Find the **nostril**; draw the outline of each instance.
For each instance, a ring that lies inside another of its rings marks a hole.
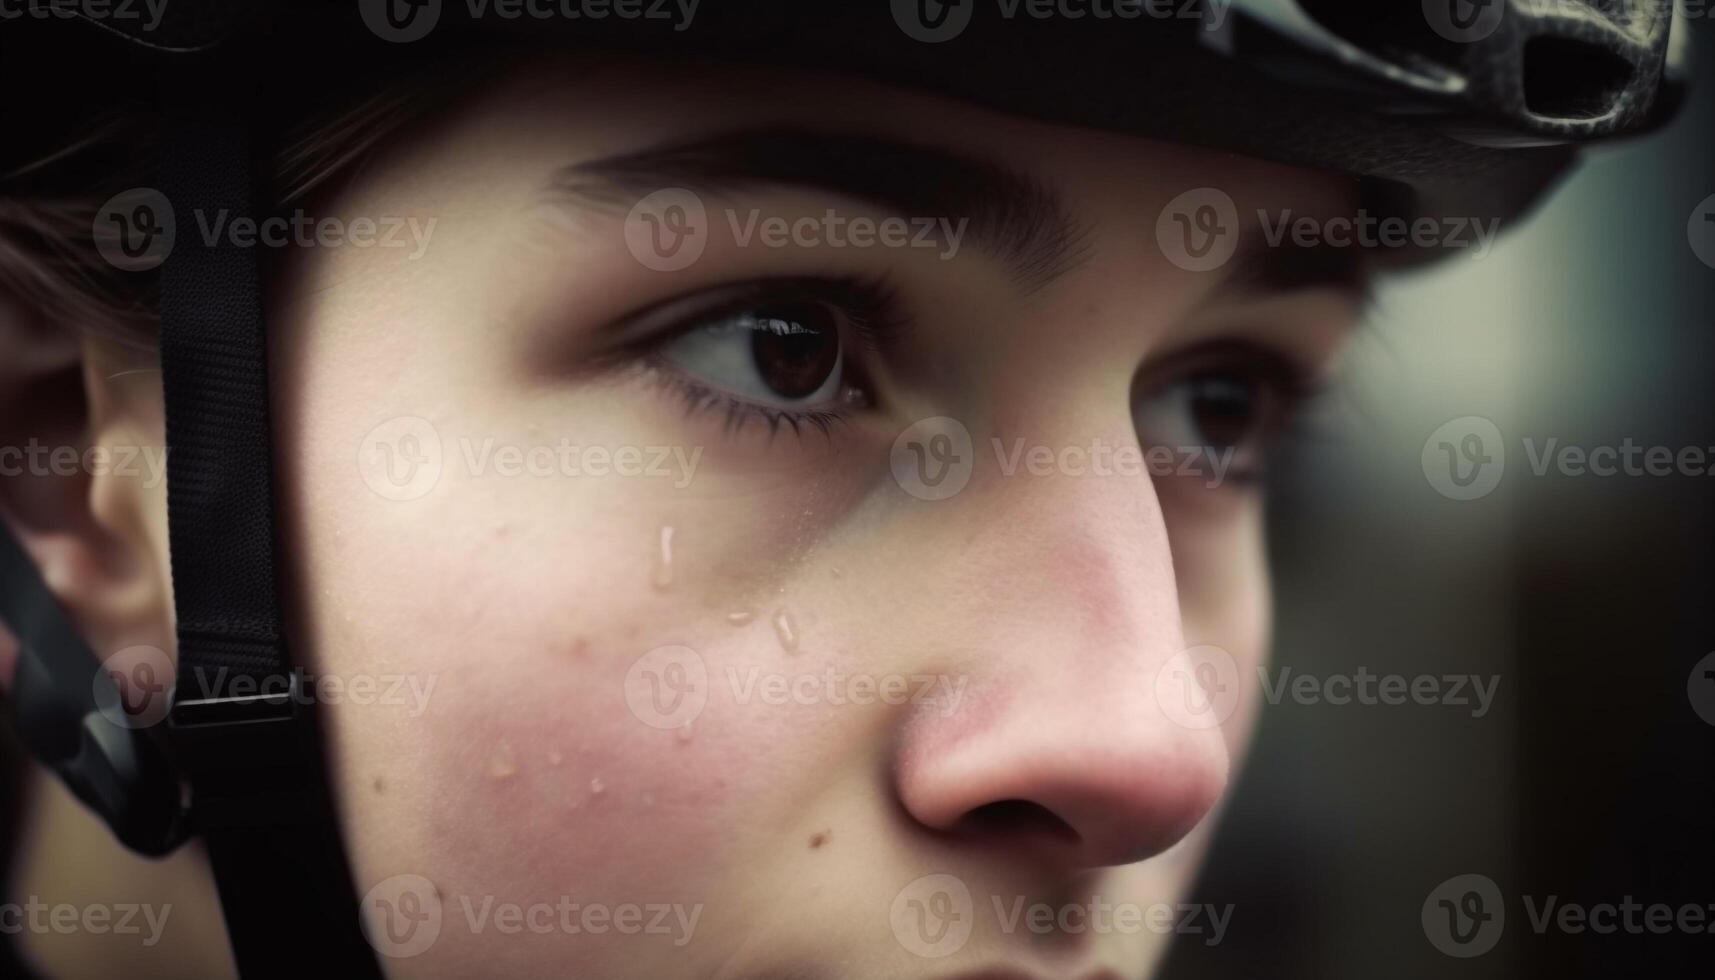
[[[985,804],[972,809],[961,818],[959,829],[976,836],[1043,837],[1076,844],[1080,837],[1070,824],[1047,808],[1032,801],[1020,799],[1008,799]]]
[[[1536,115],[1562,119],[1590,119],[1604,116],[1612,110],[1631,78],[1631,68],[1623,59],[1602,47],[1566,37],[1547,35],[1533,38],[1526,43],[1523,53],[1523,92],[1527,109]]]

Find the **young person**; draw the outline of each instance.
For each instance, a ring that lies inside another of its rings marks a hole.
[[[128,725],[176,739],[162,688],[186,629],[172,487],[155,266],[201,248],[245,250],[262,270],[281,604],[298,681],[325,738],[326,779],[367,939],[390,976],[1147,976],[1173,930],[1071,928],[1063,909],[1170,907],[1185,892],[1252,727],[1257,701],[1238,681],[1266,656],[1270,604],[1262,540],[1266,460],[1297,406],[1326,378],[1360,315],[1371,268],[1434,251],[1422,220],[1510,218],[1570,159],[1566,148],[1500,149],[1447,135],[1459,125],[1590,139],[1641,125],[1660,105],[1666,24],[1637,44],[1635,69],[1602,105],[1575,78],[1531,75],[1533,107],[1460,96],[1429,124],[1377,116],[1358,86],[1297,94],[1285,118],[1258,68],[1205,50],[1217,39],[1295,38],[1313,55],[1377,84],[1382,43],[1324,4],[1319,22],[1214,4],[1194,24],[1136,23],[1164,53],[1146,72],[1223,64],[1202,97],[1156,89],[1115,97],[1117,34],[1069,34],[1066,22],[995,26],[993,38],[1041,40],[1034,67],[998,66],[979,10],[964,39],[925,40],[947,22],[901,4],[876,16],[791,14],[773,37],[845,55],[717,58],[741,19],[683,30],[711,50],[503,44],[397,65],[398,16],[352,41],[391,80],[359,93],[277,79],[250,121],[264,223],[174,199],[145,176],[173,148],[172,103],[107,112],[7,162],[0,260],[0,445],[16,448],[0,510],[57,603],[120,684]],[[65,790],[38,779],[29,792],[11,893],[176,908],[142,949],[136,933],[21,931],[24,956],[46,975],[98,975],[139,957],[163,975],[224,975],[234,969],[209,867],[194,849],[148,864],[101,840]],[[1381,18],[1469,70],[1518,36],[1458,41]],[[1067,59],[1103,65],[1076,108],[1068,102]],[[1043,933],[1004,913],[1041,907],[1057,925]]]

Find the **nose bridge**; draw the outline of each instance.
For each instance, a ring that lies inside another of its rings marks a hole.
[[[933,628],[947,644],[963,649],[968,694],[951,711],[946,703],[921,706],[904,724],[897,749],[898,794],[916,820],[936,830],[1042,849],[1069,864],[1086,867],[1135,861],[1172,845],[1207,813],[1224,784],[1229,760],[1220,732],[1183,725],[1157,698],[1157,677],[1185,647],[1166,523],[1148,474],[1074,469],[1096,445],[1066,438],[1075,427],[1060,426],[1052,440],[1025,435],[1023,445],[987,437],[973,447],[981,458],[965,491],[952,499],[920,504],[909,522],[917,548],[945,549],[929,567],[939,581],[912,581],[909,588],[945,595]],[[1027,469],[1016,455],[1038,446],[1041,465]],[[1128,431],[1106,444],[1131,445]],[[1085,455],[1058,452],[1075,444]]]
[[[1166,521],[1151,478],[1143,466],[1127,416],[1122,423],[1099,427],[1071,419],[1029,431],[988,433],[973,438],[974,465],[970,484],[960,496],[946,502],[958,513],[920,515],[929,524],[915,532],[932,535],[964,532],[949,545],[958,559],[942,572],[973,580],[960,592],[990,597],[992,614],[1005,616],[1013,628],[1054,631],[1079,640],[1079,647],[1137,647],[1140,642],[1178,650],[1181,630],[1175,574]]]

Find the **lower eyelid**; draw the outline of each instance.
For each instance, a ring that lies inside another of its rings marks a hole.
[[[754,427],[766,432],[770,438],[784,431],[803,436],[818,432],[829,438],[848,421],[849,412],[830,408],[780,408],[760,404],[698,382],[671,365],[657,358],[644,362],[642,378],[658,397],[676,399],[684,406],[686,419],[716,412],[723,416],[722,434],[736,439]]]

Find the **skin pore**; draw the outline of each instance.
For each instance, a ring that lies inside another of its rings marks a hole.
[[[936,977],[1010,968],[1031,976],[1145,976],[1172,937],[1152,932],[1010,931],[997,906],[1180,902],[1253,723],[1251,694],[1218,729],[1176,722],[1157,677],[1188,646],[1218,645],[1247,677],[1265,655],[1269,615],[1256,450],[1304,384],[1326,372],[1359,308],[1352,274],[1263,246],[1257,210],[1327,216],[1354,208],[1352,183],[1244,158],[1030,122],[850,81],[618,66],[530,69],[387,146],[313,210],[316,217],[434,220],[425,248],[305,247],[279,256],[271,328],[280,506],[298,650],[318,677],[365,678],[400,697],[325,704],[333,776],[360,894],[399,874],[432,881],[443,925],[431,950],[384,963],[395,976]],[[112,607],[59,583],[103,650],[141,641],[171,649],[163,490],[98,476],[82,489],[103,547],[131,554],[110,576],[132,592],[130,633],[99,626]],[[1005,471],[1014,447],[1192,447],[1214,436],[1239,445],[1233,469],[1214,487],[1206,474]],[[957,248],[734,240],[751,218],[822,218],[830,208],[842,218],[970,218]],[[1213,185],[1233,196],[1246,243],[1224,268],[1196,273],[1173,265],[1156,245],[1157,216],[1177,194]],[[91,438],[160,445],[158,374],[123,376],[93,339],[81,345]],[[936,501],[907,493],[889,463],[899,433],[926,417],[956,418],[971,435],[975,465],[962,492]],[[627,243],[627,213],[640,196],[685,188],[707,208],[706,247],[685,269],[651,269]],[[922,956],[889,920],[898,896],[928,874],[954,875],[973,897],[970,939],[945,959]],[[508,470],[504,448],[556,447],[669,448],[666,476]],[[659,931],[501,929],[483,911],[566,903],[670,909]],[[377,434],[423,422],[444,449],[434,484],[406,500],[376,489]],[[653,725],[639,680],[669,683],[668,660],[704,671],[703,704],[688,725]],[[906,678],[905,697],[860,704],[830,698],[828,680]],[[65,871],[27,859],[12,891],[49,895]],[[769,700],[757,692],[781,674],[812,696]],[[126,871],[157,885],[196,857]],[[47,845],[77,832],[38,816],[31,838]],[[59,937],[27,937],[47,963]]]

